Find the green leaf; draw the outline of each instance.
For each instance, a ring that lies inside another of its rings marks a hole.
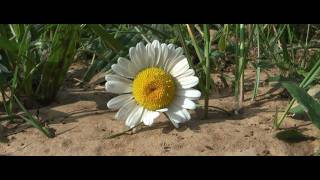
[[[320,129],[320,103],[318,102],[305,91],[304,89],[293,83],[286,82],[282,82],[281,85],[285,88],[286,88],[293,98],[297,100],[299,104],[303,107],[304,110],[308,115],[310,119],[315,126]]]
[[[223,37],[221,37],[218,43],[219,50],[221,51],[225,51],[226,47],[226,39]]]
[[[2,37],[0,37],[0,50],[1,48],[9,51],[13,53],[16,53],[18,50],[18,44],[16,42],[12,41],[11,41]]]
[[[90,24],[92,25],[88,25],[94,33],[101,37],[101,38],[107,47],[108,47],[114,51],[117,52],[121,51],[123,48],[121,44],[115,39],[114,39],[112,35],[107,32],[102,25],[98,24]]]
[[[43,104],[49,104],[54,99],[66,76],[67,71],[74,59],[76,52],[76,47],[78,40],[78,31],[80,27],[79,25],[58,25],[55,33],[53,37],[52,48],[49,56],[42,69],[42,77],[40,82],[37,87],[36,94],[39,102]]]
[[[304,111],[303,107],[298,104],[297,105],[291,108],[289,112],[293,114],[294,114],[295,118],[297,116],[298,117],[302,117],[300,116],[304,115]]]
[[[299,116],[298,117],[303,115],[304,114],[304,110],[303,107],[296,102],[295,102],[292,107],[290,111],[289,112],[294,114],[295,116]],[[308,90],[308,94],[314,98],[318,101],[319,101],[320,97],[320,85],[316,85],[314,86]]]

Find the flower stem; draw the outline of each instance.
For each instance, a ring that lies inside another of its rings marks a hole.
[[[132,131],[133,129],[138,127],[139,126],[143,124],[143,122],[140,122],[139,124],[127,130],[114,134],[110,135],[104,138],[109,139],[110,139],[126,134],[128,132]]]
[[[5,121],[15,119],[23,119],[18,115],[7,115],[9,116],[0,117],[0,122],[3,121]]]

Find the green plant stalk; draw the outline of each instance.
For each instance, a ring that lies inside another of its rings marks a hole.
[[[193,69],[194,67],[190,53],[188,49],[184,40],[184,37],[183,36],[181,24],[176,25],[174,26],[176,30],[178,33],[179,39],[181,43],[185,53],[187,57],[187,59],[191,68]]]
[[[206,67],[205,60],[204,60],[202,52],[200,50],[198,43],[196,41],[192,28],[193,27],[188,24],[187,23],[187,28],[189,35],[191,39],[192,44],[195,49],[197,56],[200,62],[200,65],[202,69],[203,70],[199,72],[197,69],[196,71],[200,73],[199,80],[199,86],[201,90],[201,92],[204,92],[206,94],[205,82],[206,78],[205,79],[206,75],[205,73],[206,71]]]
[[[257,63],[256,76],[254,89],[253,93],[252,100],[256,100],[255,99],[257,95],[260,81],[260,77],[261,69],[259,64],[260,62],[260,44],[259,31],[260,30],[256,29],[257,46]],[[257,26],[256,27],[257,29]]]
[[[243,88],[244,82],[244,74],[245,56],[245,39],[244,35],[245,33],[244,24],[240,24],[239,27],[240,42],[239,49],[239,57],[237,71],[236,76],[237,74],[236,83],[236,88],[238,89],[236,92],[236,99],[237,97],[236,108],[235,113],[238,114],[241,108],[242,108],[244,96]]]
[[[204,59],[199,47],[198,43],[196,41],[192,28],[188,23],[187,25],[187,29],[193,45],[195,49],[197,55],[201,64],[202,64],[202,65],[205,70],[204,63]]]
[[[18,81],[18,77],[19,67],[18,65],[15,70],[14,77],[13,75],[12,83],[10,87],[11,96],[9,98],[9,102],[8,113],[7,111],[8,115],[13,115],[13,111],[14,97],[13,97],[16,93],[17,85]]]
[[[306,61],[305,63],[306,58],[307,50],[309,35],[310,28],[310,24],[308,24],[307,33],[305,41],[304,54],[302,60],[301,66],[303,69],[306,65]]]
[[[224,52],[226,48],[226,44],[229,32],[229,25],[227,24],[225,24],[223,28],[221,36],[219,40],[218,45],[220,51]]]
[[[210,36],[209,32],[208,25],[203,25],[204,29],[204,34],[205,46],[204,50],[205,49],[204,53],[206,65],[205,73],[205,92],[204,101],[205,99],[204,116],[205,119],[208,118],[209,99],[210,93],[210,84],[211,80],[210,73],[211,68],[209,55],[210,53],[210,47],[211,43],[210,40]]]
[[[290,46],[293,47],[293,35],[291,30],[290,25],[287,25],[287,30],[290,43]],[[291,52],[291,63],[294,64],[295,63],[295,59],[294,48],[290,48]]]
[[[284,36],[281,36],[280,41],[282,46],[283,54],[283,60],[284,60],[286,64],[290,64],[289,54],[288,51],[287,47],[287,43]]]
[[[236,59],[235,66],[236,64],[235,70],[235,74],[234,89],[234,93],[236,104],[236,105],[237,106],[239,98],[239,70],[238,71],[239,67],[239,44],[237,44],[237,46],[235,54]],[[235,36],[237,40],[239,37],[239,28],[240,28],[238,24],[236,25],[235,26]],[[235,108],[235,114],[237,113],[236,111],[237,107],[236,107]]]
[[[22,115],[9,115],[11,116],[0,117],[0,122],[3,121],[5,121],[15,119],[22,119],[21,116]]]
[[[308,74],[300,84],[299,87],[304,88],[305,88],[310,85],[320,71],[320,59],[318,56],[318,61],[311,70]],[[295,101],[295,99],[292,99],[288,105],[285,111],[282,115],[280,119],[281,120],[277,120],[276,127],[278,129],[279,129],[288,112],[289,112]]]

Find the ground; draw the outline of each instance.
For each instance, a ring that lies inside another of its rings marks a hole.
[[[70,70],[66,84],[59,93],[56,101],[52,104],[39,110],[40,119],[47,121],[50,127],[56,129],[56,138],[49,139],[36,129],[23,126],[16,127],[8,132],[9,142],[0,144],[0,155],[119,155],[251,155],[311,155],[317,151],[320,144],[318,139],[320,132],[312,125],[307,125],[309,121],[295,120],[289,117],[285,119],[284,127],[292,127],[302,125],[299,129],[303,134],[313,138],[309,138],[293,143],[280,140],[275,135],[281,131],[272,128],[276,107],[280,110],[285,108],[288,102],[288,98],[279,97],[280,90],[272,91],[272,86],[262,84],[256,101],[251,101],[252,91],[251,85],[254,77],[254,71],[248,69],[245,74],[247,85],[243,113],[239,115],[229,115],[220,111],[210,111],[209,119],[202,120],[203,112],[199,110],[192,112],[192,120],[177,129],[163,116],[151,127],[144,127],[131,134],[127,134],[107,140],[108,135],[122,131],[126,129],[123,121],[118,121],[114,119],[115,112],[108,110],[106,105],[107,101],[116,95],[105,92],[104,87],[99,85],[92,88],[83,88],[75,85],[77,74],[83,74],[82,66],[76,65]],[[234,98],[229,87],[214,92],[210,100],[210,105],[217,106],[230,111],[234,108]],[[262,80],[266,79],[266,73],[262,73]],[[198,102],[203,105],[203,99]]]

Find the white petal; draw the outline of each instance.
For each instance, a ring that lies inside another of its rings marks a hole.
[[[178,105],[176,106],[181,106],[183,108],[192,110],[196,109],[196,104],[194,102],[187,98],[177,96],[173,102],[173,104]]]
[[[194,76],[195,75],[195,71],[193,69],[189,69],[182,74],[176,77],[178,79],[189,76]]]
[[[171,71],[176,64],[184,59],[186,59],[186,57],[182,55],[180,55],[180,56],[168,59],[168,62],[165,68],[165,69],[167,72],[171,72]]]
[[[171,116],[167,114],[169,118],[170,122],[171,121],[175,128],[179,128],[179,123],[174,120],[173,120]]]
[[[145,111],[142,117],[142,121],[143,121],[145,125],[150,126],[153,124],[154,120],[155,119],[159,117],[160,115],[160,113],[155,111],[150,111],[145,109]]]
[[[173,44],[169,44],[168,47],[169,50],[171,50],[175,51],[175,45]]]
[[[118,65],[122,66],[126,68],[127,68],[130,63],[133,63],[131,61],[123,57],[119,57],[117,63],[118,61]]]
[[[134,65],[136,70],[137,70],[136,73],[140,71],[140,70],[145,68],[146,66],[145,59],[146,55],[145,52],[141,52],[145,50],[146,49],[143,49],[144,47],[142,43],[138,43],[137,47],[132,47],[129,49],[129,53],[131,60],[132,61]]]
[[[168,108],[162,108],[164,109],[155,110],[158,112],[164,112],[168,111]]]
[[[169,44],[167,47],[167,52],[168,50],[167,54],[168,54],[166,59],[164,60],[163,69],[164,69],[168,72],[170,72],[170,71],[176,63],[178,63],[181,59],[186,58],[183,55],[183,49],[179,47],[176,50],[175,47],[173,44]],[[164,53],[163,51],[162,53]]]
[[[121,57],[118,60],[118,65],[122,66],[124,68],[134,77],[137,73],[139,70],[134,64],[133,62],[125,58]]]
[[[152,43],[149,43],[146,45],[147,55],[148,58],[146,63],[150,68],[150,66],[154,66],[155,64],[155,54],[154,49],[151,44]]]
[[[181,60],[175,65],[173,67],[170,71],[170,74],[174,77],[176,77],[186,72],[189,68],[189,64],[187,60],[187,58],[185,58]]]
[[[185,122],[191,119],[191,116],[187,110],[179,107],[175,105],[172,105],[172,107],[174,106],[175,108],[171,108],[175,111],[169,111],[169,113],[171,113],[177,118],[175,119],[181,123]]]
[[[142,42],[141,42],[137,44],[136,49],[136,54],[137,58],[139,58],[141,64],[140,71],[143,68],[147,67],[148,65],[146,61],[147,61],[147,52],[146,48]]]
[[[162,69],[167,62],[169,53],[169,51],[167,46],[164,42],[162,45],[161,43],[161,54],[158,65],[156,66],[161,67],[162,67]]]
[[[172,71],[171,70],[180,60],[185,58],[185,56],[183,56],[183,51],[181,47],[179,47],[176,49],[175,50],[174,45],[170,44],[168,46],[168,51],[169,49],[168,54],[167,61],[164,67],[164,69],[168,72]]]
[[[131,100],[122,106],[116,114],[115,117],[118,120],[126,120],[132,110],[137,106],[135,101],[132,98]]]
[[[134,75],[131,71],[130,72],[128,67],[124,67],[117,64],[113,64],[111,67],[112,70],[116,73],[120,75],[125,77],[132,78],[134,77]]]
[[[179,56],[183,54],[183,49],[180,47],[179,47],[175,49],[176,53],[176,56]]]
[[[179,123],[183,123],[191,119],[191,117],[188,111],[175,105],[171,105],[169,108],[169,111],[165,113],[167,114],[169,118],[175,126],[175,127],[179,127],[178,126]]]
[[[177,80],[177,84],[178,88],[188,89],[189,88],[196,86],[199,82],[199,78],[195,76],[187,76],[189,77],[185,77],[178,79]]]
[[[108,81],[108,83],[107,81],[105,85],[106,87],[106,91],[112,93],[120,94],[124,93],[128,93],[132,91],[132,85],[128,83],[124,82],[116,81]]]
[[[136,106],[129,115],[125,122],[126,126],[130,127],[131,128],[137,125],[138,125],[139,122],[141,122],[141,120],[144,109],[143,107],[136,105]]]
[[[167,71],[168,72],[169,72],[168,68],[170,63],[171,64],[173,63],[171,62],[175,59],[176,53],[176,52],[174,48],[175,47],[170,48],[170,43],[167,47],[167,55],[165,60],[164,61],[163,65],[163,69]]]
[[[137,58],[135,50],[135,47],[131,47],[129,50],[129,55],[131,60],[135,66],[135,67],[139,67],[140,65],[140,63],[139,58]]]
[[[158,40],[154,40],[152,43],[152,45],[151,45],[154,49],[154,57],[155,63],[154,65],[159,67],[161,66],[160,61],[161,63],[161,55],[162,51],[161,50],[161,46]]]
[[[186,97],[192,100],[196,100],[200,98],[201,94],[202,93],[198,90],[191,88],[189,89],[181,89],[177,90],[177,95],[179,96]]]
[[[118,81],[127,83],[131,84],[132,82],[132,81],[128,79],[118,75],[114,74],[109,74],[105,76],[105,80],[108,81]]]
[[[130,101],[133,97],[132,94],[122,94],[124,95],[120,95],[111,99],[107,104],[107,107],[110,109],[119,109],[125,104]]]

